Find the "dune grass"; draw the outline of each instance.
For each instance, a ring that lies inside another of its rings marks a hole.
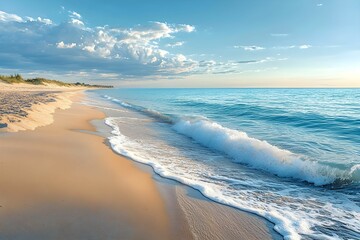
[[[2,81],[10,84],[15,83],[25,83],[25,82],[21,75],[17,74],[15,75],[6,76],[4,75],[0,75],[0,80],[2,80]]]
[[[52,80],[43,78],[39,78],[25,79],[19,74],[14,74],[16,75],[10,75],[8,76],[4,75],[0,75],[0,81],[10,84],[14,84],[21,83],[36,85],[45,85],[49,84],[67,87],[83,86],[84,87],[105,88],[111,88],[114,86],[102,85],[94,85],[83,83],[78,82],[74,83],[67,83],[60,81],[56,80]]]

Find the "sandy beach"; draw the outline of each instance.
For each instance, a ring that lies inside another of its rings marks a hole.
[[[19,84],[13,85],[0,82],[0,103],[1,107],[0,118],[0,131],[15,132],[23,130],[33,130],[38,127],[47,125],[53,123],[53,116],[52,116],[56,109],[65,109],[69,108],[72,102],[70,99],[76,93],[83,90],[85,88],[77,87],[68,88],[54,85],[41,85]]]
[[[280,238],[272,229],[271,224],[256,216],[207,200],[199,192],[174,182],[162,179],[153,173],[149,167],[142,166],[113,152],[109,146],[105,137],[97,128],[106,128],[105,125],[95,127],[90,121],[97,120],[100,125],[106,114],[94,107],[84,105],[80,103],[85,96],[81,89],[28,88],[24,86],[14,89],[6,88],[0,85],[0,102],[5,103],[11,98],[20,104],[2,105],[1,123],[6,123],[8,129],[3,126],[0,138],[0,239],[267,239]],[[17,121],[7,121],[15,117]],[[9,106],[17,106],[14,110]]]

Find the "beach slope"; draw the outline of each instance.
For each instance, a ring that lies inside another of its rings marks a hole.
[[[163,202],[150,175],[137,169],[131,162],[116,154],[104,143],[104,138],[93,134],[94,129],[89,120],[104,117],[103,113],[86,106],[74,103],[72,107],[66,110],[57,111],[54,115],[55,120],[53,124],[38,128],[34,131],[23,131],[15,133],[3,133],[0,140],[0,239],[169,239],[168,222]],[[73,98],[79,98],[76,94]]]

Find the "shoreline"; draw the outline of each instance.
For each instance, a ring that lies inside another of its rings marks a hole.
[[[185,215],[183,216],[175,216],[171,224],[173,229],[178,225],[182,225],[185,223],[179,223],[179,219],[185,219],[189,228],[194,228],[190,230],[194,239],[274,239],[278,240],[283,239],[283,236],[274,230],[275,224],[267,219],[254,213],[250,212],[212,200],[202,194],[199,190],[174,179],[164,177],[157,173],[151,165],[123,156],[127,159],[135,164],[140,170],[151,174],[168,208],[168,215]],[[90,104],[88,105],[96,108],[105,113],[106,117],[120,117],[122,112],[108,107]],[[114,136],[110,133],[113,129],[102,121],[92,124],[94,124],[103,137]],[[124,156],[114,150],[113,151],[116,155]],[[107,139],[106,143],[110,149],[111,145]],[[202,222],[196,225],[200,220],[201,218]]]
[[[110,111],[80,103],[84,98],[79,91],[70,96],[74,102],[66,109],[57,109],[53,115],[54,121],[32,131],[21,131],[0,136],[0,165],[3,166],[0,175],[0,191],[6,194],[0,196],[0,235],[11,237],[26,236],[63,238],[67,236],[95,237],[116,237],[137,239],[281,239],[268,221],[258,216],[220,204],[206,198],[197,191],[188,186],[160,176],[149,166],[124,157],[114,152],[105,139],[109,129],[102,121]],[[59,227],[66,229],[65,233],[60,231]],[[65,177],[57,172],[64,171]],[[102,223],[94,218],[103,219]],[[32,223],[25,224],[26,219]]]
[[[155,181],[158,186],[162,196],[168,206],[169,213],[176,211],[172,208],[179,208],[181,212],[175,214],[181,214],[180,218],[185,217],[186,223],[191,230],[194,239],[261,239],[263,240],[268,239],[283,240],[283,236],[274,230],[274,223],[259,215],[210,199],[204,195],[197,189],[176,180],[163,177],[156,173],[152,167],[146,164],[138,162],[136,160],[128,159],[133,162],[142,170],[153,174]],[[179,216],[176,216],[174,221],[172,222],[173,228],[176,227]]]

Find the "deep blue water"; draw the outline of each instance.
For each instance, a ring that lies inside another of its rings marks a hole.
[[[123,116],[106,120],[115,129],[114,137],[110,140],[115,151],[142,162],[152,165],[160,175],[178,180],[199,189],[204,195],[214,200],[261,215],[275,223],[275,229],[285,237],[291,239],[352,239],[360,239],[360,89],[107,89],[90,92],[93,97],[108,101],[109,105],[123,111]]]

